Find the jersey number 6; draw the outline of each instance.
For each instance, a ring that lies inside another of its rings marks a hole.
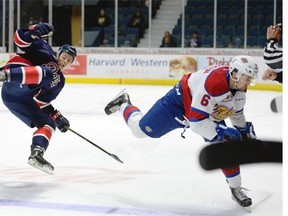
[[[203,96],[201,100],[201,105],[206,106],[208,105],[209,101],[210,97],[211,99],[210,95],[207,94],[203,95]]]

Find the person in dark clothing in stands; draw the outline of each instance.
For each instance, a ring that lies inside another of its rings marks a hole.
[[[200,47],[202,46],[202,42],[200,36],[199,38],[198,31],[197,33],[196,31],[192,33],[192,35],[187,44],[187,47]]]
[[[175,43],[172,41],[171,42],[171,37],[166,36],[166,37],[163,38],[163,41],[160,47],[162,48],[165,47],[176,47]]]
[[[142,38],[144,34],[145,28],[145,18],[142,13],[140,9],[137,8],[134,15],[130,18],[128,25],[129,28],[138,28],[138,32],[139,36],[138,38]]]
[[[101,9],[99,12],[99,13],[96,20],[97,21],[96,25],[102,27],[106,27],[110,26],[111,22],[111,19],[110,18],[106,13],[105,9]]]

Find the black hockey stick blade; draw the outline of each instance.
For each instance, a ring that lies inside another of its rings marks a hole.
[[[116,160],[121,163],[124,163],[122,160],[121,161],[119,157],[115,155],[110,153],[110,156],[114,158]]]
[[[98,145],[91,141],[75,131],[69,127],[68,130],[72,132],[78,136],[85,140],[99,149],[110,156],[116,160],[121,163],[125,163],[123,161],[119,159],[119,157],[107,151]]]
[[[273,99],[272,100],[270,104],[270,109],[271,107],[272,112],[277,113],[282,113],[283,106],[282,103],[282,95],[281,95],[279,96],[278,96]]]
[[[245,141],[234,141],[212,144],[203,148],[200,152],[199,160],[201,167],[205,170],[211,170],[228,167],[232,167],[236,165],[245,164],[258,163],[267,162],[282,163],[282,142],[272,141],[250,140]]]

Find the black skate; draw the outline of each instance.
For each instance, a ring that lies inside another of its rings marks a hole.
[[[127,103],[131,105],[131,102],[129,96],[126,91],[126,89],[123,89],[113,100],[106,105],[105,110],[104,108],[106,114],[109,115],[118,111],[120,111],[120,108],[123,103]]]
[[[244,188],[239,187],[237,188],[230,188],[231,190],[232,195],[232,199],[236,202],[242,207],[247,208],[245,207],[250,207],[252,204],[252,199],[247,196],[246,195],[242,190]]]
[[[28,159],[28,163],[32,166],[49,174],[53,174],[54,168],[51,164],[44,159],[43,156],[45,150],[42,147],[38,146],[33,146],[35,147],[31,147],[31,153]]]

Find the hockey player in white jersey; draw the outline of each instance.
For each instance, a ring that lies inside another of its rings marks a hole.
[[[258,66],[250,56],[236,56],[231,62],[229,66],[210,66],[193,73],[187,74],[164,96],[155,103],[145,115],[135,106],[132,104],[126,91],[121,92],[104,108],[107,115],[120,111],[122,112],[125,121],[135,137],[142,138],[148,137],[155,138],[159,138],[169,132],[177,128],[186,128],[190,127],[192,131],[203,137],[205,141],[213,143],[233,140],[250,139],[256,139],[256,137],[252,123],[247,121],[244,115],[244,109],[247,87],[254,84],[258,73]],[[240,167],[238,166],[222,169],[232,193],[232,199],[236,201],[241,207],[248,207],[252,205],[252,200],[243,191],[241,183]],[[230,118],[233,127],[227,127],[224,120]]]

